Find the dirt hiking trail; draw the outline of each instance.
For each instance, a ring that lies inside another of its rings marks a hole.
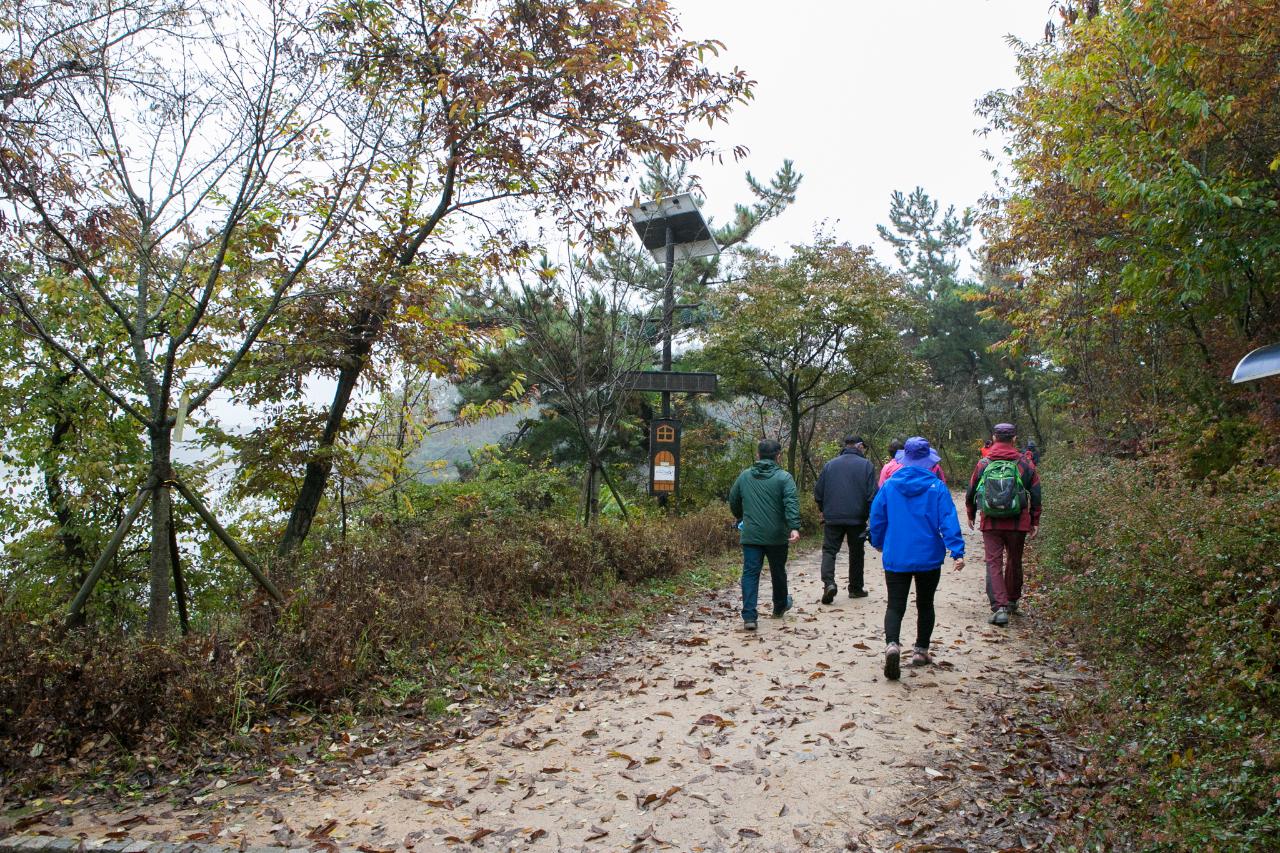
[[[218,812],[156,804],[135,812],[81,813],[59,833],[101,840],[111,827],[128,826],[130,839],[195,840],[243,848],[268,845],[385,851],[470,845],[491,850],[704,850],[887,849],[900,839],[887,828],[911,806],[967,770],[944,756],[970,738],[981,700],[1012,689],[1035,666],[1023,651],[1036,617],[1033,600],[1006,630],[988,624],[979,535],[965,530],[969,563],[959,574],[947,562],[937,597],[933,667],[904,667],[900,682],[888,682],[882,674],[885,591],[879,555],[867,547],[868,598],[848,599],[843,584],[833,606],[820,605],[819,550],[794,557],[788,570],[796,607],[782,619],[761,618],[758,633],[743,632],[736,587],[712,593],[608,653],[592,685],[503,719],[475,738],[412,759],[336,789],[309,784],[303,767],[291,792],[244,791],[222,798]],[[908,652],[915,631],[914,592],[901,633]],[[760,598],[767,614],[770,584],[764,571]],[[836,579],[844,581],[846,554],[840,553]]]

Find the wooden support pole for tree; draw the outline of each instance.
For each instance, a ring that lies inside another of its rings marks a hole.
[[[174,591],[178,610],[181,633],[186,636],[189,632],[189,620],[187,602],[186,588],[182,571],[172,504],[170,502],[169,533],[169,549],[174,581]]]
[[[275,585],[251,559],[234,539],[220,524],[197,495],[175,476],[171,482],[194,509],[204,522],[264,589],[277,603],[284,604],[284,597]]]
[[[66,623],[68,627],[73,626],[79,619],[89,596],[99,580],[106,567],[114,557],[130,529],[140,514],[155,485],[153,479],[148,479],[140,488],[134,502],[116,529],[111,539],[91,570],[74,599],[68,612]]]

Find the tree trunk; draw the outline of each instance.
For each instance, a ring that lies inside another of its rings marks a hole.
[[[790,407],[790,421],[787,457],[787,470],[795,479],[796,475],[796,461],[801,419],[798,404],[792,403]]]
[[[1022,395],[1024,407],[1031,422],[1037,446],[1044,447],[1044,437],[1042,433],[1042,429],[1030,391],[1026,384],[1022,382]]]
[[[58,525],[56,536],[64,556],[77,575],[75,585],[77,589],[84,583],[91,562],[87,548],[76,526],[76,520],[64,487],[58,465],[57,452],[72,426],[71,419],[60,412],[52,426],[48,454],[43,454],[40,461],[48,503]]]
[[[599,493],[600,479],[599,475],[600,467],[594,460],[589,460],[587,476],[584,491],[584,524],[589,526],[597,522],[600,514]]]
[[[173,515],[173,505],[171,501],[170,506],[169,529],[169,548],[173,574],[174,590],[178,613],[181,633],[185,636],[189,633],[189,620],[186,587],[181,567],[180,551],[178,546],[176,526]]]
[[[155,485],[151,506],[150,581],[147,634],[153,638],[162,638],[168,633],[170,606],[172,567],[170,554],[171,492],[168,484],[172,477],[171,456],[171,434],[166,424],[151,429],[151,479]]]
[[[629,514],[624,502],[622,495],[615,485],[607,469],[607,466],[602,465],[600,470],[604,480],[619,508],[620,515],[624,521],[629,520]]]
[[[992,433],[994,425],[987,411],[985,395],[977,360],[970,353],[971,367],[971,381],[975,396],[975,400],[978,411],[983,420],[988,434]]]
[[[366,344],[351,347],[347,355],[347,364],[341,369],[321,439],[306,466],[302,485],[290,515],[289,521],[278,548],[278,555],[287,555],[305,540],[321,501],[333,466],[333,448],[370,348]]]

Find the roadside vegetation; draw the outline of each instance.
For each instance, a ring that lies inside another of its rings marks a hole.
[[[992,94],[983,105],[994,127],[1006,134],[1012,169],[1008,185],[991,200],[984,220],[992,260],[1008,271],[1013,285],[991,309],[1012,327],[1008,342],[1038,352],[1056,371],[1048,394],[1065,404],[1071,427],[1058,438],[1044,473],[1046,506],[1036,565],[1056,633],[1078,645],[1104,675],[1099,689],[1068,699],[1065,713],[1090,732],[1097,750],[1089,764],[1107,770],[1105,786],[1060,841],[1070,849],[1251,850],[1270,848],[1280,836],[1280,678],[1280,560],[1280,387],[1274,379],[1233,387],[1228,380],[1237,359],[1254,348],[1280,341],[1280,64],[1280,5],[1270,0],[1239,3],[1167,0],[1156,3],[1064,3],[1045,43],[1017,45],[1022,87]]]
[[[876,464],[893,438],[930,437],[953,484],[963,481],[994,423],[1010,420],[1046,451],[1044,531],[1032,550],[1048,637],[1073,643],[1102,677],[1098,686],[1035,710],[1092,739],[1088,761],[1055,740],[1086,777],[1035,770],[1060,790],[1044,813],[1065,849],[1255,850],[1280,837],[1280,384],[1230,385],[1231,368],[1245,352],[1280,341],[1280,0],[1057,1],[1044,41],[1011,44],[1021,83],[978,104],[1002,172],[993,193],[958,210],[919,187],[888,195],[880,255],[860,236],[817,230],[807,244],[769,250],[752,241],[803,192],[803,172],[788,159],[764,180],[747,172],[731,217],[709,223],[722,253],[675,263],[672,306],[662,300],[667,272],[627,231],[628,201],[692,192],[699,162],[743,156],[724,125],[755,87],[747,71],[724,65],[718,40],[686,38],[665,0],[392,0],[223,4],[198,0],[0,0],[0,471],[0,799],[11,803],[74,783],[136,792],[156,778],[280,758],[287,744],[319,742],[361,717],[455,722],[463,697],[511,697],[556,681],[557,668],[729,575],[724,561],[738,540],[723,499],[762,436],[782,441],[809,529],[818,523],[808,488],[847,432],[861,433]],[[661,508],[648,492],[648,440],[661,398],[633,390],[631,374],[659,363],[665,331],[671,331],[676,369],[715,371],[717,394],[673,396],[681,425],[681,492]],[[519,413],[515,427],[450,472],[421,450],[435,433]],[[1038,794],[1006,792],[1010,808],[1040,808]]]

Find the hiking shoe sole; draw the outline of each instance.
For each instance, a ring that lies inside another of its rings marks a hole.
[[[989,623],[998,626],[1006,626],[1009,622],[1009,614],[1007,610],[1003,608],[998,608],[992,615],[989,620]]]
[[[900,658],[901,652],[899,646],[893,645],[886,650],[885,658],[884,671],[885,677],[889,680],[898,680],[900,676]]]
[[[838,591],[836,585],[830,585],[825,587],[821,600],[821,604],[828,605],[832,603]]]
[[[785,608],[780,611],[776,610],[772,612],[771,617],[776,619],[781,618],[790,610],[793,608],[794,604],[792,596],[788,595]]]
[[[851,599],[868,597],[869,593],[864,589],[851,589],[848,593],[848,597]]]

